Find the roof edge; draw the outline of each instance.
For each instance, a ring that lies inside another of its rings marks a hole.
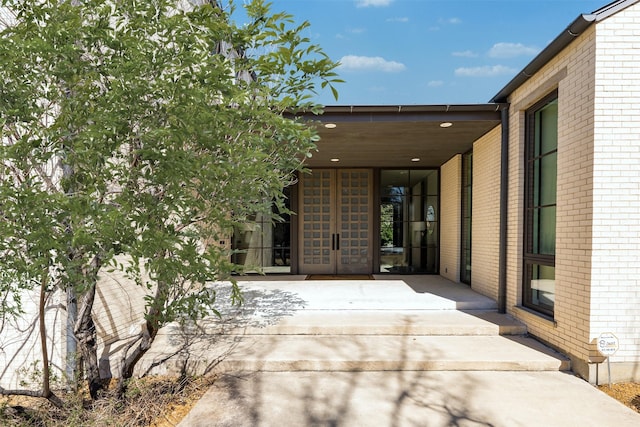
[[[579,16],[527,65],[489,101],[499,103],[506,103],[508,96],[536,73],[554,57],[585,31],[589,27],[596,21],[596,15],[592,14],[583,14]]]
[[[589,27],[593,24],[603,20],[636,3],[640,0],[616,0],[589,14],[581,14],[563,31],[518,74],[488,102],[503,103],[507,102],[507,97],[544,66],[561,51],[577,38]]]
[[[412,105],[339,105],[325,106],[323,109],[323,114],[345,113],[350,114],[375,113],[395,113],[399,114],[418,113],[434,113],[477,112],[496,112],[501,110],[506,107],[506,104],[498,103],[488,103],[484,104],[454,104]]]

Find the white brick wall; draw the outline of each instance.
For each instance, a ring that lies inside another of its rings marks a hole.
[[[640,362],[640,49],[640,5],[635,5],[598,24],[596,34],[594,141],[593,159],[594,165],[593,188],[593,237],[591,307],[589,337],[594,340],[600,333],[609,331],[615,333],[620,340],[620,349],[612,359],[621,362]]]
[[[21,295],[23,306],[27,314],[18,319],[3,318],[0,327],[0,386],[9,389],[40,389],[41,383],[30,381],[30,374],[42,373],[42,351],[39,332],[39,321],[37,315],[37,310],[39,303],[39,291],[29,293],[25,292]],[[65,297],[62,292],[56,292],[47,300],[45,320],[48,339],[47,342],[48,356],[51,366],[51,374],[54,379],[64,380],[65,336],[66,326]],[[35,374],[34,379],[39,378]]]
[[[461,244],[461,207],[460,203],[461,199],[462,181],[462,155],[457,155],[441,167],[441,192],[440,199],[441,204],[440,253],[440,274],[444,277],[455,282],[460,282]]]
[[[144,297],[148,291],[145,286],[137,286],[118,271],[112,272],[105,267],[100,274],[93,311],[99,343],[100,373],[103,377],[117,376],[119,372],[115,364],[118,353],[128,338],[140,331],[144,313]],[[34,292],[22,295],[27,314],[18,320],[5,320],[0,326],[0,386],[7,388],[23,388],[22,382],[28,380],[28,372],[42,371],[42,359],[37,317],[38,293]],[[56,292],[47,302],[46,316],[49,356],[53,377],[64,382],[66,350],[66,296],[61,292]],[[40,383],[33,383],[29,388],[40,388]],[[126,257],[121,257],[120,261],[126,262]]]

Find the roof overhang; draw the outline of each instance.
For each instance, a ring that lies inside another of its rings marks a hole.
[[[501,123],[501,111],[505,105],[501,104],[481,104],[477,105],[422,105],[400,106],[327,106],[321,116],[304,115],[304,119],[314,121],[321,139],[317,145],[317,151],[306,162],[307,166],[312,168],[329,167],[379,167],[396,168],[419,167],[439,167],[454,156],[469,151],[476,140]],[[451,123],[450,127],[441,127],[441,123]]]

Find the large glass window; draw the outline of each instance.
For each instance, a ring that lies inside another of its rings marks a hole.
[[[555,260],[556,214],[557,164],[558,128],[558,113],[557,92],[554,92],[526,112],[526,137],[525,146],[526,150],[525,201],[524,258],[524,282],[523,305],[553,317],[555,294]]]
[[[380,271],[392,273],[438,273],[439,255],[438,249],[439,183],[438,170],[382,170],[381,174],[380,221]]]
[[[260,214],[256,215],[253,220],[235,229],[232,241],[232,248],[234,252],[232,259],[234,263],[243,266],[246,272],[287,273],[291,272],[291,236],[290,232],[291,226],[289,214],[278,212],[274,206],[274,216]],[[286,200],[286,209],[290,208],[290,188],[285,188]]]

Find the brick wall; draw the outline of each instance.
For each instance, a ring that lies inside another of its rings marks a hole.
[[[498,296],[499,254],[500,196],[501,128],[499,125],[474,143],[473,152],[472,216],[472,261],[471,280],[472,288],[478,292],[497,300]]]
[[[123,345],[132,337],[139,333],[144,322],[145,296],[150,292],[146,286],[137,286],[120,271],[113,271],[104,267],[100,272],[93,313],[99,340],[100,376],[105,377],[119,376],[119,369],[117,365],[117,357]],[[126,256],[120,256],[116,259],[126,266],[130,259]],[[147,283],[149,277],[145,276],[141,279]]]
[[[510,97],[509,207],[508,220],[507,310],[527,324],[529,332],[569,355],[574,362],[574,368],[589,357],[590,264],[591,252],[592,173],[593,119],[595,27],[591,26],[576,40],[518,89]],[[522,297],[522,257],[524,162],[524,112],[542,98],[558,88],[558,174],[556,232],[556,276],[555,315],[553,321],[520,308]],[[578,368],[583,376],[588,376],[583,366]]]
[[[440,201],[441,205],[440,252],[440,274],[444,277],[455,282],[460,282],[461,247],[460,243],[461,231],[461,205],[460,207],[462,184],[462,155],[457,155],[441,167],[441,190]]]
[[[609,331],[617,334],[621,342],[620,350],[612,360],[612,374],[616,380],[640,378],[637,367],[640,357],[640,209],[640,61],[635,44],[640,38],[640,5],[634,5],[592,26],[511,95],[510,124],[508,246],[507,274],[509,311],[527,323],[529,332],[569,355],[575,372],[595,382],[597,356],[595,339],[602,332]],[[554,320],[546,319],[520,308],[522,281],[522,236],[524,165],[524,111],[557,87],[559,95],[557,219],[556,227],[556,291]]]
[[[42,352],[39,333],[39,321],[37,316],[39,303],[39,290],[32,292],[23,292],[20,297],[26,314],[17,319],[4,317],[0,325],[0,386],[9,389],[40,389],[41,385],[38,374],[42,372]],[[54,292],[46,302],[45,317],[48,356],[51,365],[52,387],[64,385],[64,369],[66,329],[65,295],[61,292]]]
[[[589,338],[593,340],[602,332],[614,332],[620,341],[620,349],[611,360],[629,363],[629,368],[637,371],[640,360],[640,54],[637,49],[640,38],[640,5],[634,5],[598,24],[596,34],[595,92],[593,170],[593,247],[591,273],[591,309]]]

